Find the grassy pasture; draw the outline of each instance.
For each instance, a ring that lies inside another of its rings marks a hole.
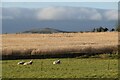
[[[116,59],[90,59],[92,58],[84,59],[68,58],[62,58],[64,59],[59,59],[61,60],[61,64],[57,65],[53,65],[52,62],[57,59],[36,59],[32,60],[34,61],[32,65],[22,66],[24,65],[17,65],[17,62],[21,61],[19,60],[3,60],[2,63],[2,77],[5,78],[117,78],[118,76],[118,60]],[[23,60],[26,61],[30,61],[28,60]]]

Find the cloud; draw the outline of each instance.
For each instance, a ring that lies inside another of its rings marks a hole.
[[[5,8],[2,10],[3,16],[2,15],[3,19],[30,19],[45,20],[117,20],[118,16],[117,14],[117,10],[105,10],[90,8],[84,8],[80,7],[82,8],[76,7],[48,7],[44,8],[35,9],[19,8]]]
[[[118,11],[116,10],[109,10],[104,13],[104,17],[108,20],[117,20],[118,18]]]
[[[46,8],[41,9],[43,10],[38,11],[37,16],[36,15],[37,19],[42,20],[65,20],[78,19],[83,20],[81,19],[86,20],[101,20],[102,18],[101,14],[95,9],[80,8],[76,8],[62,7],[50,7]]]
[[[41,20],[58,20],[63,19],[65,14],[66,14],[66,10],[62,8],[48,7],[49,8],[44,8],[37,13],[37,18]]]
[[[102,18],[101,14],[98,13],[90,17],[91,20],[102,20]]]
[[[15,19],[11,16],[0,16],[0,19],[10,19],[8,20]]]
[[[36,14],[35,16],[36,11],[34,9],[20,8],[3,8],[2,11],[2,19],[31,19],[35,18]]]
[[[83,17],[85,17],[82,19],[93,20],[101,20],[102,18],[101,12],[100,14],[97,10],[98,9],[87,8],[83,8],[79,10],[78,15]],[[83,15],[81,15],[81,14],[82,14]]]

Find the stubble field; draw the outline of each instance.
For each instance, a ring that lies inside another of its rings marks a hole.
[[[32,55],[49,54],[56,54],[73,53],[106,53],[111,53],[117,50],[118,40],[118,33],[116,32],[109,32],[93,33],[89,32],[91,33],[65,33],[47,34],[5,34],[1,35],[2,37],[2,55],[21,55]]]
[[[116,32],[102,32],[100,33],[67,33],[47,34],[5,34],[1,35],[2,39],[2,46],[1,44],[2,50],[2,55],[9,56],[9,55],[14,56],[12,57],[23,55],[21,56],[31,55],[29,56],[35,55],[52,54],[56,55],[57,54],[66,54],[64,53],[72,54],[70,53],[76,54],[74,53],[80,54],[84,53],[89,54],[95,53],[99,54],[100,53],[101,58],[79,58],[79,55],[78,57],[70,58],[61,58],[41,59],[33,59],[33,63],[34,64],[25,66],[21,65],[17,65],[18,62],[22,60],[3,60],[2,63],[2,77],[5,78],[117,78],[118,76],[118,59],[110,59],[105,57],[109,55],[105,55],[108,54],[116,54],[118,42],[118,33]],[[57,65],[53,65],[52,62],[58,59],[62,60],[61,61],[61,64]],[[25,61],[29,61],[29,59],[21,59]]]

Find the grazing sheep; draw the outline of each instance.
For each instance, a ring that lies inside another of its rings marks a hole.
[[[32,60],[28,62],[26,62],[22,65],[30,65],[34,62]]]
[[[24,61],[21,61],[16,64],[21,65],[25,63]]]
[[[60,60],[56,60],[58,61],[54,61],[53,64],[60,64]]]

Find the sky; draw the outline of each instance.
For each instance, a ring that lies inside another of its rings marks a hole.
[[[3,2],[119,2],[119,0],[0,0]]]
[[[13,7],[28,8],[40,8],[52,6],[63,6],[78,7],[88,7],[93,8],[108,9],[118,9],[118,3],[116,2],[3,2],[2,5],[2,7]]]
[[[4,15],[3,13],[2,19],[14,19],[22,17],[33,18],[33,17],[40,20],[61,20],[68,19],[66,20],[73,19],[84,19],[97,20],[101,20],[105,18],[108,20],[116,20],[117,18],[118,3],[116,2],[3,2],[2,7],[7,8],[8,8],[7,11],[8,12],[4,12],[7,9],[4,10],[3,11]],[[103,12],[103,11],[101,12],[96,9],[103,9],[108,11]],[[27,10],[29,12],[26,12],[26,10],[23,9],[25,9],[28,8]],[[23,8],[22,10],[18,8]],[[91,8],[93,9],[88,9]],[[31,9],[33,10],[28,10]],[[29,16],[28,14],[29,13]]]
[[[117,0],[111,1],[113,0],[95,0],[90,1],[84,0],[85,1],[81,0],[77,1],[78,0],[68,0],[70,1],[65,0],[60,2],[57,0],[51,0],[51,2],[47,0],[28,0],[30,1],[22,0],[2,0],[2,5],[0,5],[0,7],[6,7],[2,9],[2,13],[4,14],[0,15],[0,20],[4,20],[3,27],[4,29],[2,30],[11,30],[12,33],[11,27],[15,31],[19,30],[23,31],[26,26],[26,29],[32,27],[32,26],[41,27],[46,27],[52,26],[55,28],[59,28],[65,30],[63,29],[69,30],[67,29],[74,30],[72,29],[77,30],[79,29],[77,28],[81,29],[81,27],[79,27],[82,23],[77,24],[78,23],[74,24],[75,23],[73,22],[69,22],[69,21],[73,20],[73,21],[85,21],[90,20],[87,22],[92,21],[99,22],[101,26],[104,22],[105,23],[104,21],[116,21],[118,18],[118,2]],[[91,26],[99,26],[94,24],[96,23],[91,23]],[[57,24],[61,22],[59,21],[63,21],[62,24],[56,25]],[[64,20],[67,20],[68,22],[64,23]],[[52,21],[54,22],[48,22],[47,24],[47,21]],[[106,25],[110,24],[111,23],[106,23]],[[83,25],[87,24],[89,23],[86,23]],[[45,23],[42,22],[46,21]],[[75,25],[74,26],[72,26],[73,24]],[[70,24],[69,26],[67,25]],[[87,27],[88,29],[88,24]],[[4,31],[7,32],[9,31]],[[80,1],[82,2],[79,2]],[[107,2],[104,2],[105,1]],[[101,22],[103,23],[100,23]],[[61,26],[63,27],[60,27]],[[70,27],[71,26],[71,29]]]

